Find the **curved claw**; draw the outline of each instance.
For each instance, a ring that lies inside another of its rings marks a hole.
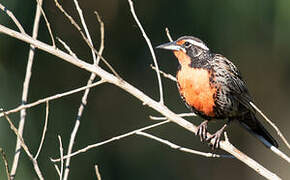
[[[213,138],[214,141],[212,147],[213,150],[216,149],[220,148],[219,147],[220,140],[222,132],[218,131],[216,133],[210,136],[205,140],[210,142]]]
[[[212,147],[212,149],[216,149],[219,148],[220,141],[222,134],[224,130],[227,126],[227,124],[225,124],[222,128],[212,135],[207,138],[206,141],[210,141],[209,142],[213,139],[214,141]]]
[[[196,134],[197,135],[201,136],[200,137],[201,142],[204,142],[202,141],[206,140],[207,136],[207,128],[208,120],[207,120],[203,122],[197,127],[198,129],[198,130]]]

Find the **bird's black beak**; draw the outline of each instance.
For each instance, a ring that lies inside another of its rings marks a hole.
[[[170,42],[163,44],[162,44],[156,47],[156,48],[161,49],[170,50],[174,51],[175,50],[176,51],[183,50],[183,47],[182,47],[175,42],[177,41],[172,41],[174,42]]]

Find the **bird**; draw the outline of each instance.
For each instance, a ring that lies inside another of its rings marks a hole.
[[[222,55],[220,54],[213,53],[203,41],[198,38],[191,36],[183,36],[174,41],[165,43],[158,46],[156,48],[173,51],[173,52],[179,63],[178,69],[176,75],[178,89],[182,99],[190,110],[205,120],[198,127],[196,134],[200,136],[200,140],[209,142],[213,140],[212,149],[218,148],[221,140],[221,136],[230,123],[235,120],[251,134],[258,138],[265,146],[269,148],[272,146],[278,147],[278,143],[270,134],[256,117],[256,110],[252,107],[251,103],[253,100],[239,70],[232,62]],[[207,137],[207,131],[208,123],[213,120],[226,120],[226,123],[217,131],[213,134]]]

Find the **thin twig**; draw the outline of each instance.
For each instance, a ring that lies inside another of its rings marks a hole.
[[[41,99],[38,100],[29,104],[23,105],[18,106],[18,107],[11,110],[6,111],[5,114],[7,114],[7,115],[21,111],[23,109],[27,109],[38,105],[47,102],[45,101],[49,101],[61,98],[66,96],[71,95],[78,92],[85,90],[88,88],[91,88],[101,84],[105,82],[104,80],[99,80],[99,81],[94,83],[90,85],[84,86],[80,88],[75,89],[62,93],[51,96]],[[2,111],[0,114],[0,117],[3,117],[4,115],[4,113]]]
[[[61,174],[59,169],[57,165],[58,164],[54,164],[55,170],[56,168],[57,173],[59,176],[60,178],[61,176]]]
[[[155,54],[150,40],[146,34],[146,33],[139,20],[136,14],[134,9],[134,5],[132,0],[128,0],[128,1],[130,8],[131,13],[139,28],[150,50],[154,64],[157,70],[156,71],[158,81],[159,89],[160,100],[158,101],[163,105],[164,103],[163,92],[162,81],[160,76],[159,69]]]
[[[285,154],[275,147],[276,146],[271,146],[270,149],[277,155],[288,162],[289,164],[290,162],[290,158]]]
[[[0,3],[0,9],[6,13],[13,21],[20,31],[21,33],[26,34],[26,33],[25,31],[20,23],[11,11],[10,11],[4,6]]]
[[[32,68],[35,52],[35,47],[32,45],[30,45],[28,58],[25,77],[23,84],[22,97],[21,99],[22,105],[25,105],[27,101],[28,97],[28,96],[30,81],[32,74]],[[42,0],[39,0],[36,10],[33,28],[32,37],[33,39],[37,39],[38,33],[39,25],[41,14],[41,12]],[[16,173],[16,172],[18,165],[20,154],[21,145],[19,144],[21,143],[19,139],[17,139],[15,150],[15,153],[11,170],[11,174],[13,178]],[[26,116],[26,109],[22,109],[20,113],[20,119],[18,127],[18,130],[21,136],[23,135],[24,128]]]
[[[74,27],[78,30],[82,37],[90,48],[93,49],[95,54],[97,54],[107,67],[111,70],[114,75],[120,79],[122,78],[120,76],[115,70],[101,54],[94,48],[93,47],[92,45],[86,37],[84,33],[82,31],[80,27],[75,21],[63,8],[58,2],[59,1],[55,0],[56,6],[62,11],[66,18],[68,18]]]
[[[71,134],[71,135],[68,147],[67,154],[71,154],[75,140],[80,124],[80,120],[83,113],[84,108],[87,103],[87,98],[90,91],[89,87],[85,91],[81,101],[76,120],[75,125]],[[86,34],[86,37],[91,45],[92,45],[91,54],[92,52],[93,61],[94,65],[98,66],[99,58],[101,57],[96,58],[96,56],[93,49],[94,49],[90,34],[83,16],[82,10],[79,5],[77,0],[74,0],[74,3],[78,12],[81,22]],[[100,48],[98,52],[102,55],[103,50],[104,48],[104,26],[102,21],[96,12],[97,18],[101,25],[100,24],[101,30],[100,28],[101,36],[101,43]],[[63,180],[67,180],[69,175],[70,167],[69,169],[70,163],[70,158],[67,158],[65,164],[65,170],[63,178]],[[87,83],[87,85],[88,85],[92,84],[95,79],[96,75],[93,73],[91,73],[90,77]]]
[[[57,40],[61,43],[71,56],[76,57],[74,58],[79,58],[77,56],[71,49],[67,44],[58,37],[57,36]]]
[[[60,172],[60,178],[58,179],[62,180],[63,174],[64,165],[63,154],[63,148],[62,141],[60,135],[58,135],[59,144],[60,156],[61,167]]]
[[[94,45],[93,45],[91,37],[88,29],[84,18],[83,15],[82,10],[79,5],[77,0],[74,0],[74,3],[76,8],[81,21],[81,23],[85,32],[86,36],[86,37],[91,45],[92,49],[91,47],[91,51],[93,58],[93,62],[96,63],[96,56],[93,49],[94,49]],[[100,51],[99,53],[101,54]]]
[[[100,38],[101,42],[100,45],[99,52],[102,56],[102,53],[104,49],[104,39],[105,37],[104,32],[105,34],[104,27],[104,23],[101,18],[98,12],[96,11],[94,11],[95,14],[97,18],[97,20],[100,26]],[[98,56],[96,61],[96,65],[98,65],[100,60],[100,56]]]
[[[10,180],[11,180],[10,174],[9,171],[9,167],[7,158],[5,153],[3,149],[1,147],[0,150],[1,156],[4,162],[6,175],[7,175],[7,179]]]
[[[167,121],[163,121],[155,124],[144,127],[130,132],[117,136],[114,137],[109,139],[95,144],[89,145],[86,147],[74,152],[75,153],[68,154],[63,157],[65,159],[79,154],[87,151],[93,148],[95,148],[114,141],[119,140],[126,137],[136,134],[138,132],[143,131],[159,126],[167,123],[171,121],[168,120]],[[51,159],[52,162],[56,162],[60,161],[60,159]]]
[[[124,80],[119,78],[112,74],[106,71],[100,67],[89,64],[68,54],[47,44],[20,33],[4,26],[0,24],[0,33],[3,33],[12,37],[33,45],[42,50],[57,57],[71,64],[76,66],[89,72],[94,73],[99,76],[106,81],[122,89],[135,97],[145,104],[158,112],[169,119],[173,122],[187,130],[193,133],[197,133],[197,127],[191,123],[182,118],[178,116],[172,111],[165,106],[154,100],[145,94],[137,88],[133,86]],[[231,144],[224,141],[220,141],[220,148],[235,156],[238,159],[254,170],[259,174],[269,179],[281,179],[275,174],[270,171],[239,150]],[[212,135],[209,132],[207,135],[208,136]]]
[[[45,121],[43,130],[40,144],[37,152],[34,158],[35,159],[37,159],[40,153],[42,146],[44,142],[45,137],[47,129],[48,120],[49,110],[49,103],[50,102],[46,101],[46,108]]]
[[[56,47],[54,38],[51,28],[50,24],[42,7],[42,5],[40,5],[40,0],[36,0],[37,3],[40,9],[46,23],[47,28],[52,42],[52,46],[55,47]]]
[[[180,117],[189,117],[196,116],[196,114],[192,112],[190,113],[184,113],[176,114]],[[167,117],[163,117],[149,116],[150,119],[155,120],[167,120],[168,118]]]
[[[170,42],[174,41],[173,40],[170,34],[170,32],[168,28],[167,27],[165,28],[166,34]]]
[[[226,131],[224,131],[224,134],[225,142],[231,143],[229,141],[229,139]]]
[[[158,69],[159,73],[163,75],[164,77],[173,81],[177,81],[175,77],[173,75],[166,73],[159,69],[159,71]],[[150,66],[153,70],[157,71],[157,68],[151,64],[150,63]]]
[[[8,116],[9,115],[7,115],[3,112],[6,119],[10,125],[10,127],[20,141],[20,144],[21,146],[24,150],[32,162],[33,165],[36,173],[37,174],[39,179],[43,180],[44,179],[40,169],[38,165],[38,163],[36,159],[34,159],[32,154],[29,150],[29,149],[25,143],[23,138],[22,137],[22,136],[12,122]],[[15,175],[13,173],[11,176],[12,180],[13,179]]]
[[[95,165],[95,171],[97,178],[97,180],[101,180],[101,176],[99,170],[98,165]]]
[[[211,153],[207,153],[190,149],[189,148],[185,148],[181,146],[175,144],[167,140],[162,139],[151,134],[144,132],[141,131],[136,133],[138,135],[139,135],[152,139],[168,146],[174,149],[185,152],[189,153],[206,157],[215,158],[221,158],[219,157],[228,158],[234,158],[234,156],[230,155],[222,155]]]
[[[281,138],[288,148],[289,149],[290,149],[290,145],[285,137],[279,129],[266,115],[252,102],[250,102],[251,106],[260,114],[261,114],[262,117],[275,129],[279,137]]]

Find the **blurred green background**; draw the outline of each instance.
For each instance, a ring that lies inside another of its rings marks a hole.
[[[222,1],[196,0],[170,1],[140,0],[135,2],[136,12],[154,46],[168,41],[164,31],[165,27],[169,28],[174,39],[184,35],[193,35],[202,39],[214,52],[223,54],[238,66],[245,79],[257,105],[279,126],[289,141],[290,133],[287,129],[290,123],[290,86],[289,82],[290,72],[290,10],[290,2],[285,0],[272,1],[268,0]],[[72,158],[69,179],[96,179],[93,165],[98,164],[103,179],[137,179],[141,180],[156,179],[264,179],[237,159],[211,159],[177,151],[157,142],[138,136],[133,136],[97,148]],[[103,55],[124,79],[155,99],[159,98],[156,74],[150,67],[152,60],[149,50],[130,12],[127,1],[108,0],[90,1],[78,1],[82,8],[95,45],[99,47],[99,26],[93,12],[98,10],[105,24],[105,49]],[[153,123],[147,116],[158,114],[142,104],[126,92],[110,84],[105,84],[91,90],[75,143],[74,150],[84,147]],[[85,85],[90,74],[38,49],[35,58],[30,86],[28,102],[33,101]],[[65,153],[75,121],[82,93],[78,93],[61,99],[50,102],[50,109],[48,130],[44,146],[39,158],[39,164],[46,179],[57,179],[58,175],[48,157],[59,157],[59,148],[57,135],[61,135]],[[0,34],[0,105],[6,109],[12,109],[20,104],[29,46],[4,34]],[[232,143],[244,152],[281,177],[285,179],[290,177],[289,164],[279,158],[241,128],[236,122],[227,131]],[[43,7],[50,22],[54,35],[63,39],[81,59],[92,62],[90,51],[77,31],[56,7],[53,0],[45,0]],[[208,146],[199,142],[199,138],[172,123],[151,130],[148,132],[183,146],[197,150],[212,152]],[[45,117],[45,105],[40,105],[28,110],[24,134],[24,139],[35,155],[39,144]],[[7,0],[0,2],[13,12],[25,29],[27,33],[31,34],[36,6],[35,1]],[[163,78],[165,101],[166,105],[172,110],[179,113],[188,111],[179,96],[175,83]],[[10,167],[13,159],[16,138],[10,129],[8,123],[2,118],[0,122],[0,145],[7,154]],[[155,51],[161,69],[175,75],[178,63],[171,53],[164,51]],[[31,162],[26,155],[22,153],[18,170],[16,175],[17,179],[36,179]],[[39,39],[47,43],[51,43],[43,18],[39,30]],[[64,8],[79,22],[72,0],[61,2]],[[1,12],[0,23],[16,30],[16,27],[5,13]],[[289,153],[272,128],[267,127],[280,143],[282,150]],[[210,125],[211,132],[220,127],[222,122],[215,122]],[[5,180],[4,165],[1,160],[0,167],[0,178]],[[19,120],[19,113],[11,115],[16,125]],[[193,117],[188,119],[196,124],[200,123],[201,119]],[[62,45],[57,43],[58,48],[63,49]],[[214,153],[225,153],[219,150]]]

